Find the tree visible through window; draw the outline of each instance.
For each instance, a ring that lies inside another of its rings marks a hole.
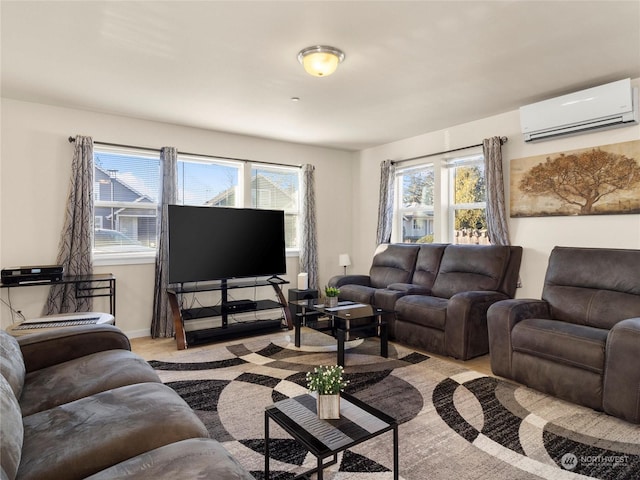
[[[434,242],[488,244],[486,213],[486,185],[484,171],[484,159],[482,153],[456,158],[434,164],[429,162],[396,169],[396,197],[394,203],[394,220],[392,239],[406,243],[430,243]]]
[[[483,157],[481,155],[453,160],[449,164],[453,181],[451,208],[453,219],[453,234],[452,243],[488,244],[486,213],[486,185],[484,171]]]
[[[402,232],[402,243],[432,243],[434,239],[434,197],[435,177],[433,165],[423,165],[416,168],[401,169],[395,174],[400,197],[395,203],[400,203],[395,220],[395,228]]]

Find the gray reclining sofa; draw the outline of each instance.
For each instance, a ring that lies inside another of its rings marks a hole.
[[[342,275],[331,278],[328,285],[340,288],[340,299],[371,304],[396,313],[385,316],[390,338],[406,345],[465,360],[488,353],[489,349],[486,319],[486,313],[490,305],[498,301],[513,298],[515,294],[522,254],[522,247],[436,244],[382,244],[377,249],[368,275]]]

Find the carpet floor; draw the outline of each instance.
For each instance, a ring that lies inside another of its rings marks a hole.
[[[399,421],[400,478],[405,480],[524,479],[640,479],[640,427],[592,410],[553,398],[530,389],[467,369],[463,366],[423,354],[390,342],[388,359],[380,357],[377,338],[348,342],[346,358],[347,391]],[[273,402],[306,393],[305,373],[315,366],[336,364],[335,340],[321,333],[304,328],[301,348],[293,346],[292,332],[283,332],[186,350],[149,361],[164,382],[175,390],[191,406],[206,425],[212,437],[220,441],[256,479],[264,479],[264,409]],[[325,470],[323,478],[331,480],[387,480],[393,478],[392,435],[390,431],[339,454],[338,463]],[[273,422],[270,428],[271,479],[287,480],[315,466],[315,458],[302,448]]]

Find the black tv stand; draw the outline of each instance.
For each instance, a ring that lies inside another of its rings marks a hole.
[[[269,277],[266,281],[270,283],[271,284],[286,284],[290,282],[288,282],[277,275],[272,275],[274,276]]]
[[[207,282],[192,284],[179,284],[167,290],[174,323],[177,347],[180,351],[194,345],[244,336],[260,334],[284,328],[293,329],[293,324],[290,311],[280,286],[289,282],[275,275],[266,279],[221,280],[214,282]],[[266,299],[260,299],[253,301],[229,301],[228,291],[234,289],[262,287],[271,286],[276,293],[277,301]],[[203,306],[195,308],[182,308],[179,298],[182,294],[203,292],[208,291],[221,291],[221,300],[219,304],[214,306]],[[282,309],[285,319],[263,320],[257,320],[245,322],[229,323],[229,315],[242,312],[266,310],[271,309]],[[220,317],[221,323],[220,327],[186,331],[184,327],[187,321],[211,317]]]

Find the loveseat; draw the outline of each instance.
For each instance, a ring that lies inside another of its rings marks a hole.
[[[486,313],[490,305],[498,301],[513,298],[515,294],[522,255],[522,248],[517,246],[493,246],[436,244],[382,244],[377,249],[368,275],[342,275],[331,278],[328,284],[340,288],[340,299],[372,304],[395,314],[385,316],[390,338],[406,345],[465,360],[488,353],[489,349],[486,321]]]
[[[87,325],[23,336],[17,339],[0,330],[0,451],[1,479],[69,480],[87,478],[98,480],[121,478],[189,478],[252,479],[223,448],[218,442],[209,438],[206,428],[193,411],[173,390],[162,384],[156,373],[143,359],[131,352],[129,340],[117,327],[110,325]]]
[[[555,247],[550,254],[541,299],[513,299],[496,303],[490,307],[488,314],[491,368],[495,374],[514,380],[538,390],[609,414],[636,423],[640,422],[640,250],[593,248]]]

